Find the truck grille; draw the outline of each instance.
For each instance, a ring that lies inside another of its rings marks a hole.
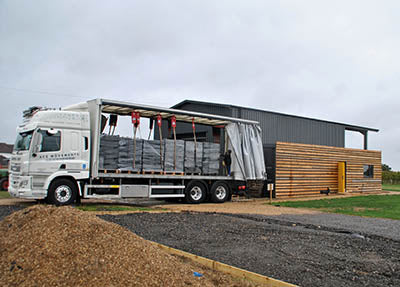
[[[10,170],[14,172],[20,172],[21,168],[21,164],[18,164],[14,163],[16,164],[11,164]]]

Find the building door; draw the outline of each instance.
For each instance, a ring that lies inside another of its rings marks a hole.
[[[338,192],[340,193],[344,193],[346,190],[346,162],[338,162]]]

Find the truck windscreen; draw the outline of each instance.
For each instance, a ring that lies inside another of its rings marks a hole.
[[[19,133],[17,136],[17,138],[14,147],[14,151],[24,151],[29,150],[33,133],[33,131],[29,131],[27,132]]]

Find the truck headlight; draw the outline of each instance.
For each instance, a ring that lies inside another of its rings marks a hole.
[[[25,179],[21,181],[19,185],[19,188],[26,188],[29,184],[29,180],[27,179]]]

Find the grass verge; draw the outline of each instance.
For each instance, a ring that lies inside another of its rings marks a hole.
[[[384,184],[382,184],[382,189],[386,191],[399,191],[400,193],[400,185]]]
[[[5,198],[10,198],[11,197],[9,193],[6,191],[0,191],[0,199]]]
[[[400,195],[370,195],[368,196],[360,196],[344,198],[325,199],[305,201],[278,202],[274,205],[299,208],[306,208],[317,209],[321,211],[351,215],[395,219],[400,220]]]
[[[98,205],[94,204],[96,205],[82,205],[75,207],[78,209],[84,211],[152,211],[155,210],[151,208],[139,207],[121,205]]]

